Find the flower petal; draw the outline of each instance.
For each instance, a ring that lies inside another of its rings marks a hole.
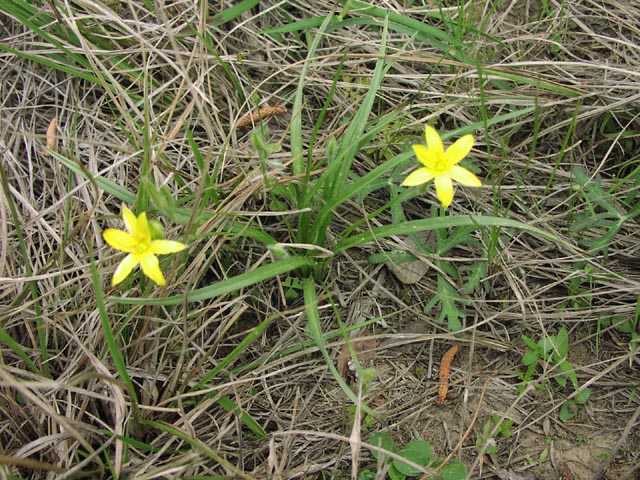
[[[447,162],[451,165],[455,165],[463,159],[469,154],[474,143],[474,137],[469,134],[464,136],[459,139],[453,144],[448,148],[444,155]]]
[[[428,168],[432,168],[435,163],[437,159],[436,154],[424,145],[420,144],[412,145],[412,147],[416,156],[422,165]]]
[[[434,178],[434,183],[436,190],[436,195],[442,204],[443,207],[446,208],[451,204],[453,197],[454,192],[453,185],[451,178],[447,175],[442,175]]]
[[[149,225],[147,218],[146,212],[143,212],[138,215],[135,228],[132,234],[140,239],[147,244],[151,242],[151,233]]]
[[[439,153],[443,153],[444,151],[443,144],[440,135],[432,126],[428,125],[425,128],[425,132],[426,142],[429,149]]]
[[[130,253],[134,251],[137,244],[137,239],[128,233],[117,229],[106,229],[103,233],[103,237],[106,242],[114,249]]]
[[[161,286],[165,286],[166,282],[162,273],[159,266],[159,262],[156,256],[150,253],[139,256],[141,266],[143,273],[147,276],[157,284]]]
[[[151,253],[156,254],[166,254],[178,252],[185,249],[187,246],[182,243],[177,241],[163,240],[156,240],[151,243],[150,248]]]
[[[463,185],[473,187],[481,187],[482,185],[481,181],[471,172],[465,168],[458,165],[455,165],[451,167],[449,174],[454,181],[458,182]]]
[[[430,181],[434,176],[430,169],[424,168],[420,168],[408,175],[402,183],[403,186],[416,186]]]
[[[137,221],[136,217],[132,211],[130,210],[123,203],[122,208],[122,214],[124,221],[126,227],[128,232],[133,233],[136,227]]]
[[[133,254],[129,254],[122,260],[116,269],[112,281],[112,285],[114,286],[118,284],[124,280],[138,264],[138,261]]]

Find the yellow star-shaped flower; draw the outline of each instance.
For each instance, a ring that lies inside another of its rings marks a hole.
[[[425,131],[427,145],[413,145],[412,147],[418,159],[423,166],[407,176],[401,185],[408,186],[416,186],[434,180],[437,197],[445,209],[451,204],[454,192],[453,180],[465,186],[479,187],[483,184],[472,172],[458,165],[470,152],[474,142],[473,136],[469,134],[459,139],[445,151],[440,135],[433,127],[427,125]]]
[[[127,277],[138,264],[141,266],[143,273],[160,286],[167,285],[159,265],[156,255],[179,252],[187,247],[180,242],[165,240],[153,240],[145,211],[136,217],[133,212],[123,205],[122,214],[127,232],[116,229],[106,229],[103,233],[104,240],[113,248],[128,253],[118,266],[113,276],[112,285],[117,285]]]

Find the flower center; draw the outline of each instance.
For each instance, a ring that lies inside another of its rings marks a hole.
[[[433,169],[440,174],[445,174],[448,170],[448,163],[444,157],[444,155],[438,155],[434,165]]]
[[[145,253],[149,250],[150,244],[144,238],[140,237],[138,237],[138,241],[135,248],[136,252],[136,253],[141,254]]]

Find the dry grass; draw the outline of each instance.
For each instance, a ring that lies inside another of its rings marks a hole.
[[[230,233],[228,219],[240,218],[283,242],[292,242],[287,227],[297,213],[272,215],[265,178],[248,183],[262,167],[243,119],[263,107],[291,107],[310,41],[318,27],[270,36],[259,32],[331,12],[325,1],[266,1],[226,23],[215,16],[222,2],[158,2],[152,13],[143,1],[120,2],[50,2],[40,6],[52,19],[41,28],[61,40],[58,47],[1,12],[0,95],[0,145],[2,184],[0,203],[0,478],[349,478],[353,473],[350,439],[355,411],[308,335],[302,298],[285,299],[284,276],[196,303],[124,305],[116,297],[161,298],[202,287],[270,263],[268,251],[254,239]],[[403,285],[383,266],[368,263],[368,256],[404,243],[404,238],[385,239],[333,258],[320,308],[328,351],[337,364],[345,354],[337,318],[366,342],[358,355],[379,374],[363,401],[378,417],[364,416],[359,432],[364,442],[373,431],[385,431],[401,445],[415,438],[427,439],[441,458],[451,454],[467,466],[470,478],[637,478],[640,461],[640,371],[633,337],[605,324],[605,319],[638,319],[640,280],[637,220],[628,218],[605,250],[587,256],[522,232],[481,230],[477,238],[487,249],[465,244],[446,253],[446,261],[462,273],[476,258],[491,255],[485,279],[473,292],[463,292],[464,336],[454,338],[425,306],[438,291],[437,258],[426,257],[432,268],[416,284]],[[390,28],[387,44],[392,65],[378,93],[373,118],[397,111],[399,120],[362,149],[352,169],[360,176],[420,139],[424,123],[436,119],[443,131],[476,124],[475,162],[486,185],[480,193],[458,189],[454,212],[494,214],[526,222],[575,243],[611,228],[601,223],[583,232],[570,231],[579,215],[603,212],[573,184],[573,167],[579,166],[609,194],[622,213],[637,205],[639,143],[640,3],[632,2],[471,2],[464,7],[436,8],[437,2],[393,2],[379,6],[438,27],[468,46],[447,54],[406,30]],[[353,22],[329,32],[308,68],[301,114],[305,147],[313,140],[313,166],[321,170],[333,137],[339,137],[364,96],[380,48],[382,19],[367,24]],[[120,257],[101,240],[103,228],[116,225],[121,201],[83,173],[87,172],[137,193],[142,178],[166,187],[180,207],[210,214],[206,223],[191,217],[165,221],[168,237],[190,241],[189,258],[166,263],[171,289],[153,288],[140,277],[125,289],[107,286]],[[555,335],[563,326],[569,332],[571,360],[581,384],[593,392],[571,421],[559,421],[560,407],[575,391],[556,387],[552,365],[541,366],[534,379],[540,387],[517,391],[525,346],[520,336]],[[281,146],[270,158],[274,166],[291,162],[290,124],[293,113],[254,117],[266,126],[265,139]],[[333,235],[389,200],[380,194],[341,207],[330,230]],[[496,437],[498,451],[487,453],[491,443],[476,443],[493,414],[514,421],[511,438]],[[438,368],[443,354],[455,342],[461,346],[452,365],[448,401],[438,406]],[[135,393],[118,373],[100,312],[103,287],[109,319]],[[81,167],[74,171],[44,150],[51,119],[57,118],[57,152]],[[429,194],[403,205],[408,218],[422,218],[432,210]],[[358,470],[376,472],[376,461],[364,447],[355,460]],[[259,325],[268,327],[251,344],[238,346]],[[283,183],[299,182],[285,168],[274,175]],[[95,262],[105,282],[98,288],[90,271]],[[353,10],[346,18],[374,18]]]

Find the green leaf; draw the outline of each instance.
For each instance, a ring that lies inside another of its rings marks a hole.
[[[470,268],[470,273],[466,280],[464,287],[465,293],[470,294],[476,290],[480,287],[482,281],[484,281],[487,276],[487,261],[476,261]]]
[[[439,472],[439,474],[442,480],[464,480],[467,476],[467,471],[466,466],[462,463],[456,460],[452,460],[449,464],[445,465]]]
[[[441,305],[440,321],[443,322],[446,318],[447,322],[447,330],[451,332],[457,332],[463,329],[462,321],[466,316],[457,306],[456,302],[462,301],[462,299],[449,283],[442,275],[438,274],[438,279],[437,283],[438,287],[437,292],[437,296]]]
[[[562,327],[559,331],[556,337],[555,346],[559,359],[563,359],[567,357],[569,349],[569,343],[568,334],[566,328]]]
[[[426,440],[418,439],[410,442],[401,450],[397,453],[402,457],[418,465],[425,467],[432,461],[432,447]],[[397,459],[393,459],[393,466],[402,474],[408,476],[419,476],[423,473],[414,467]]]
[[[560,410],[559,415],[560,420],[564,422],[570,420],[576,416],[577,412],[577,407],[574,401],[566,401],[562,406]]]
[[[574,369],[573,364],[567,361],[564,361],[559,364],[559,368],[560,372],[566,375],[569,375],[574,372]]]
[[[388,473],[390,480],[405,480],[407,476],[401,473],[395,468],[393,464],[391,464],[389,468]]]
[[[365,131],[370,124],[371,113],[384,77],[392,64],[386,62],[386,50],[387,22],[385,22],[380,45],[379,54],[367,93],[353,118],[348,122],[348,126],[341,138],[335,160],[328,165],[322,176],[323,184],[323,205],[318,212],[318,214],[311,227],[311,243],[318,245],[324,245],[329,224],[335,212],[335,206],[343,202],[335,203],[337,198],[341,198],[345,191],[350,199],[358,193],[355,188],[347,186],[352,164],[365,137]]]
[[[377,477],[376,473],[370,470],[364,470],[360,472],[358,476],[358,480],[375,480]]]
[[[554,377],[556,381],[561,387],[565,388],[566,386],[567,378],[567,374],[569,371],[573,372],[573,368],[569,362],[563,362],[558,365],[560,373],[556,375]],[[572,367],[568,370],[567,364]]]
[[[603,322],[607,325],[612,325],[617,331],[621,333],[630,334],[636,331],[636,322],[634,318],[619,315],[611,318],[602,318]]]
[[[523,355],[522,362],[524,365],[528,366],[533,364],[537,362],[539,358],[539,357],[538,353],[534,350],[527,350],[527,352]]]
[[[529,348],[529,349],[537,351],[539,347],[537,346],[539,345],[527,336],[526,335],[522,335],[521,337],[524,342]]]
[[[383,432],[376,432],[372,434],[368,441],[369,444],[382,448],[390,452],[395,453],[396,451],[396,447],[393,439],[387,434]],[[372,450],[371,453],[373,457],[377,459],[380,458],[384,459],[386,458],[384,454],[376,450]]]
[[[538,347],[543,354],[544,361],[551,362],[556,354],[556,340],[554,336],[545,336],[538,341]]]
[[[584,388],[583,390],[579,391],[575,397],[573,399],[576,404],[581,404],[579,405],[586,403],[590,397],[591,393],[591,389],[589,388]]]

